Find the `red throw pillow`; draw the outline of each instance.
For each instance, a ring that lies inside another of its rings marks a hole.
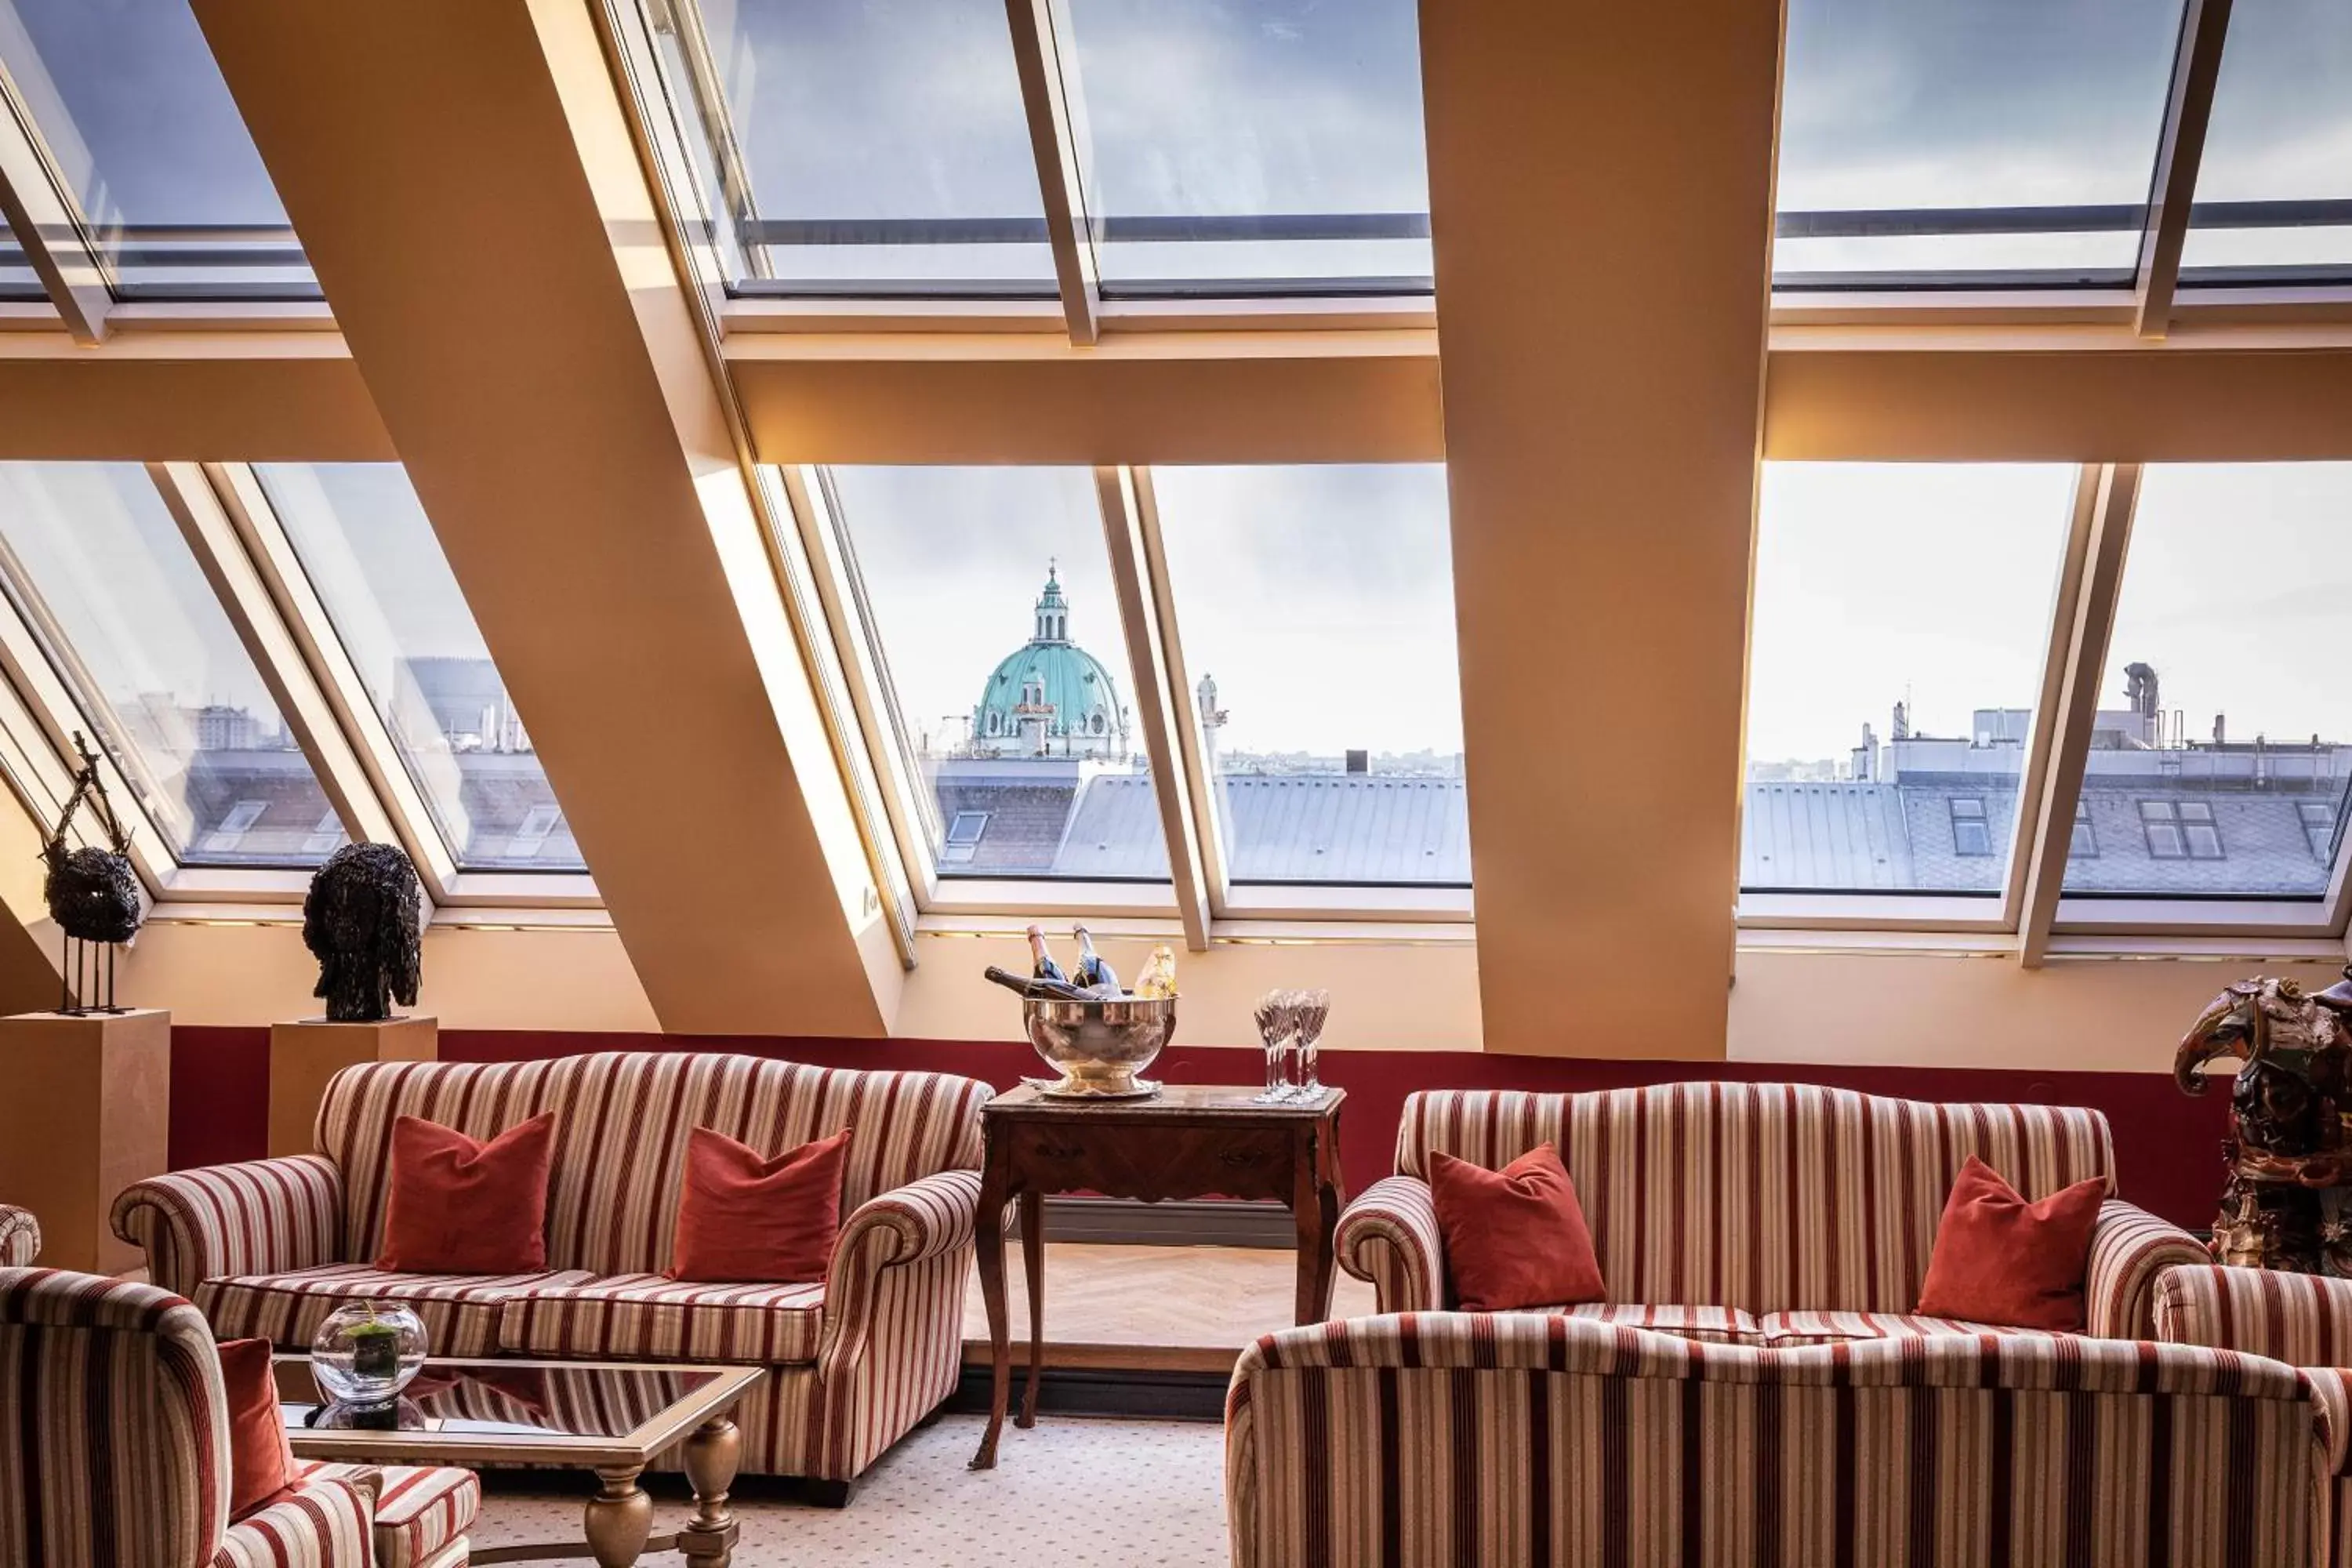
[[[813,1283],[824,1281],[837,1237],[851,1128],[770,1158],[737,1141],[704,1127],[690,1132],[670,1279],[677,1281]]]
[[[556,1119],[551,1110],[530,1119],[485,1142],[442,1125],[406,1114],[396,1118],[392,1132],[389,1190],[383,1248],[375,1267],[389,1272],[458,1275],[515,1275],[545,1269],[547,1192]]]
[[[1489,1311],[1603,1300],[1606,1292],[1597,1255],[1573,1185],[1554,1146],[1547,1142],[1496,1172],[1435,1151],[1430,1156],[1430,1183],[1455,1300],[1463,1310]]]
[[[232,1518],[242,1517],[286,1488],[293,1477],[293,1461],[280,1412],[271,1360],[273,1345],[266,1339],[244,1339],[220,1343],[217,1348],[226,1398]]]
[[[1916,1310],[1922,1315],[2005,1326],[2076,1332],[2085,1325],[2084,1288],[2091,1238],[2106,1193],[2104,1178],[2091,1177],[2030,1205],[1999,1173],[1972,1154],[1956,1178],[1939,1223]]]

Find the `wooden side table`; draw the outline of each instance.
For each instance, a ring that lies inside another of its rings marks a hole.
[[[1030,1314],[1029,1364],[1019,1426],[1034,1426],[1042,1363],[1043,1294],[1042,1198],[1050,1193],[1088,1189],[1111,1197],[1156,1202],[1209,1196],[1283,1201],[1293,1212],[1297,1237],[1297,1323],[1312,1324],[1328,1314],[1333,1279],[1333,1237],[1345,1193],[1338,1144],[1343,1090],[1328,1088],[1315,1104],[1256,1104],[1255,1088],[1168,1085],[1152,1099],[1118,1101],[1059,1100],[1026,1085],[992,1100],[983,1110],[985,1146],[976,1251],[993,1351],[992,1416],[971,1469],[992,1468],[1009,1398],[1010,1358],[1002,1215],[1005,1204],[1019,1200]]]

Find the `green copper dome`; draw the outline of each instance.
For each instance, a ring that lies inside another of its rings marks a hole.
[[[1129,721],[1111,673],[1098,659],[1068,639],[1069,609],[1052,566],[1037,604],[1032,640],[1000,661],[989,677],[973,716],[972,742],[977,750],[1000,755],[1125,755]]]

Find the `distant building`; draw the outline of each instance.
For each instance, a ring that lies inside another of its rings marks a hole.
[[[949,876],[1041,876],[1158,880],[1170,875],[1160,809],[1147,759],[1131,745],[1131,721],[1108,667],[1072,641],[1066,597],[1050,566],[1030,641],[998,663],[987,679],[964,745],[923,758],[939,815],[939,869]],[[1470,879],[1465,790],[1458,757],[1423,752],[1401,757],[1357,749],[1338,755],[1220,753],[1219,742],[1228,716],[1213,678],[1203,674],[1193,696],[1227,833],[1228,874],[1238,881],[1467,884]]]
[[[2212,742],[2186,741],[2184,721],[2160,709],[2157,671],[2138,663],[2126,667],[2129,708],[2096,713],[2071,839],[2065,889],[2093,895],[2318,897],[2328,888],[2352,766],[2352,744],[2322,741],[2230,742],[2218,717]],[[1748,890],[1999,892],[2005,884],[2032,714],[2026,710],[1979,709],[1966,738],[1911,733],[1908,714],[1896,713],[1893,740],[1879,744],[1866,725],[1844,778],[1792,776],[1787,764],[1751,763],[1746,791],[1740,885]]]

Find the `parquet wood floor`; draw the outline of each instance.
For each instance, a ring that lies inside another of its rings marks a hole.
[[[1045,1364],[1055,1367],[1167,1371],[1229,1371],[1240,1349],[1261,1334],[1290,1324],[1296,1279],[1296,1256],[1288,1250],[1203,1247],[1125,1246],[1048,1242],[1045,1250]],[[1016,1373],[1025,1363],[1028,1306],[1016,1243],[1008,1248],[1008,1294]],[[967,1287],[965,1361],[983,1364],[988,1361],[986,1320],[976,1275]],[[1333,1292],[1333,1317],[1366,1316],[1375,1310],[1370,1286],[1340,1273]]]

